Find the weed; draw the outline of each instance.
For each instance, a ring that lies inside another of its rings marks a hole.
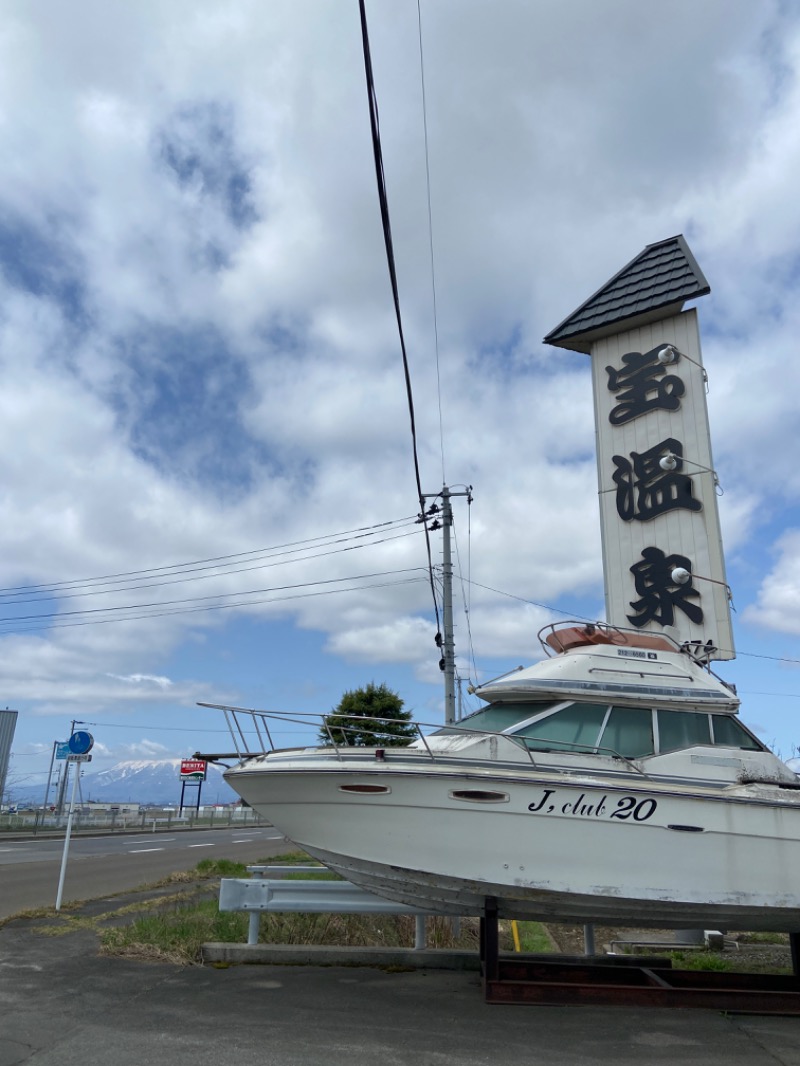
[[[777,932],[753,932],[741,934],[738,938],[739,942],[744,944],[788,945],[789,941],[788,934]]]
[[[697,951],[699,952],[673,952],[669,955],[678,968],[693,971],[715,971],[724,972],[733,970],[732,962],[713,952]]]
[[[530,921],[519,921],[518,928],[521,952],[534,954],[549,953],[553,952],[553,944],[545,928],[541,923]]]

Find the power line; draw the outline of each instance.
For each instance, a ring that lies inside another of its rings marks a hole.
[[[235,593],[157,601],[151,603],[133,604],[62,612],[52,611],[12,617],[0,618],[0,624],[11,624],[54,617],[60,619],[76,616],[104,614],[127,611],[158,608],[177,605],[197,604],[210,600],[219,600],[223,595],[236,596],[248,596],[279,591],[285,591],[317,586],[336,584],[340,582],[366,579],[422,571],[421,567],[415,567],[389,571],[355,575],[332,579],[327,579],[290,585],[263,588]]]
[[[380,135],[378,108],[372,65],[365,6],[364,0],[359,0],[359,4],[366,83],[375,169],[385,248],[401,350],[410,423],[414,471],[421,516],[425,511],[425,501],[421,483],[414,406],[409,365],[403,329],[393,243]],[[423,520],[425,535],[430,583],[436,619],[437,633],[441,629],[438,604],[433,578],[433,565],[428,524]]]
[[[427,202],[432,298],[434,336],[439,428],[442,469],[442,483],[446,484],[442,402],[437,302],[434,244],[432,217],[431,191],[426,89],[425,81],[422,24],[420,0],[417,0],[420,71],[425,157]]]
[[[56,582],[0,588],[0,596],[7,597],[18,594],[57,592],[71,588],[124,580],[129,578],[153,576],[170,571],[190,573],[198,570],[211,568],[215,565],[232,565],[254,555],[263,555],[267,557],[269,553],[277,553],[285,549],[302,550],[302,547],[320,541],[327,541],[354,535],[351,539],[358,539],[357,534],[370,535],[375,531],[383,530],[391,526],[398,526],[416,523],[417,516],[413,515],[376,524],[281,544],[271,547],[255,549],[245,552],[177,563],[146,569],[103,575],[81,579],[72,579]]]
[[[268,599],[245,602],[237,602],[197,607],[181,607],[174,609],[119,617],[67,622],[56,621],[45,625],[33,625],[6,632],[27,633],[37,631],[90,625],[107,624],[148,619],[183,614],[201,613],[243,607],[250,607],[265,604],[270,604],[305,598],[336,594],[344,592],[357,592],[369,589],[382,588],[414,583],[424,580],[420,577],[388,582],[376,583],[341,589],[329,589],[307,593],[273,597]],[[423,572],[423,568],[417,568]]]
[[[159,581],[145,582],[112,588],[97,589],[81,592],[73,591],[59,593],[59,601],[118,593],[218,578],[225,578],[236,574],[252,572],[292,563],[304,562],[346,552],[374,546],[395,540],[417,535],[419,530],[415,528],[408,532],[373,540],[365,544],[356,544],[291,559],[286,559],[212,573],[186,577],[177,577]],[[15,606],[38,602],[46,598],[52,598],[53,592],[44,592],[27,599],[17,599],[12,603],[0,601],[0,606]]]
[[[458,575],[461,585],[461,593],[466,625],[469,651],[469,659],[472,671],[477,679],[477,670],[471,626],[471,606],[469,598],[469,588],[464,586],[470,586],[469,578],[464,578],[455,523],[452,528],[459,571]],[[471,573],[471,518],[468,518],[468,559],[467,574]],[[471,497],[468,497],[468,516],[471,516]]]

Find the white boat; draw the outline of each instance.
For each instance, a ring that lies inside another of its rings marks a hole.
[[[664,637],[572,623],[543,630],[547,659],[485,685],[476,692],[488,704],[458,724],[425,732],[409,747],[364,748],[338,745],[259,752],[251,750],[269,737],[270,720],[288,716],[225,707],[240,761],[225,773],[226,781],[250,804],[296,844],[346,878],[382,896],[448,915],[480,915],[488,898],[496,900],[500,917],[635,926],[800,931],[800,786],[797,776],[739,721],[736,693],[712,673],[691,647],[682,648]]]

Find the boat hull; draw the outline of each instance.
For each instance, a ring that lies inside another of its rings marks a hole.
[[[570,922],[681,928],[696,926],[771,931],[800,931],[800,804],[782,800],[729,798],[646,782],[586,778],[568,783],[561,776],[490,769],[465,772],[409,766],[396,769],[375,765],[370,769],[340,764],[313,767],[313,759],[268,769],[269,758],[228,771],[227,782],[291,840],[348,879],[384,897],[448,915],[477,915],[488,897],[496,899],[502,917]],[[503,799],[464,799],[463,794],[498,795]],[[380,793],[347,790],[386,788]]]

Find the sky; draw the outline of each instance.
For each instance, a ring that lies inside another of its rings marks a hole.
[[[404,376],[380,225],[357,0],[143,0],[3,1],[0,25],[0,356],[1,366],[0,705],[19,710],[9,783],[45,783],[54,740],[67,740],[73,719],[94,734],[93,767],[230,747],[221,715],[197,701],[308,713],[330,711],[345,690],[385,681],[422,722],[442,721],[443,692],[414,473]],[[713,291],[697,302],[709,386],[708,403],[738,657],[718,670],[740,690],[743,720],[786,758],[800,741],[800,467],[797,462],[800,300],[800,10],[782,1],[588,0],[366,0],[423,492],[472,487],[473,502],[455,498],[457,655],[466,712],[478,705],[467,686],[539,657],[538,628],[559,618],[603,616],[603,593],[589,358],[543,345],[542,337],[647,245],[683,232]],[[431,535],[434,562],[441,562],[441,535]]]

